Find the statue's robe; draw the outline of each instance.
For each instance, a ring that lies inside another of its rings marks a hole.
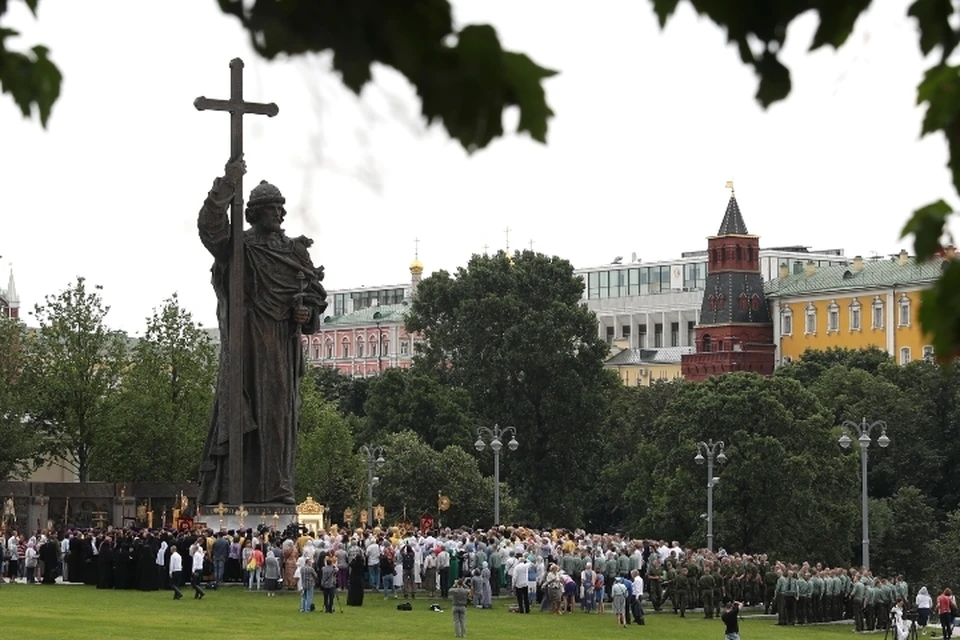
[[[302,328],[302,333],[310,334],[318,331],[326,302],[326,294],[320,282],[323,270],[314,268],[307,251],[311,241],[302,237],[291,239],[281,233],[256,234],[253,230],[245,230],[244,239],[243,380],[243,420],[242,500],[246,504],[281,502],[293,503],[293,483],[300,401],[300,380],[304,373],[303,348],[292,313],[304,284],[302,305],[310,310],[310,319]],[[217,311],[221,340],[216,398],[201,463],[200,504],[210,505],[229,501],[229,453],[231,416],[228,401],[228,371],[230,367],[229,296],[229,276],[231,257],[229,220],[225,210],[208,198],[199,214],[198,227],[201,240],[213,256],[212,283],[218,299]]]

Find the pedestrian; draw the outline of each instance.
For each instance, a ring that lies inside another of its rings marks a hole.
[[[731,601],[726,604],[726,611],[721,615],[721,620],[725,625],[725,640],[740,640],[739,629],[739,622],[738,618],[740,608],[743,606],[741,602]]]
[[[464,584],[463,579],[457,579],[448,593],[452,603],[455,637],[461,638],[466,637],[466,624],[465,619],[467,607],[469,603],[469,591]]]
[[[937,598],[937,610],[939,614],[943,637],[944,640],[948,640],[952,637],[953,621],[953,616],[956,605],[950,588],[946,588]]]

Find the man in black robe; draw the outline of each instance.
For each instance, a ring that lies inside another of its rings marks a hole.
[[[68,544],[69,556],[67,560],[68,568],[68,577],[70,582],[79,583],[83,582],[84,578],[84,560],[83,541],[78,532],[71,532]]]
[[[39,558],[43,563],[44,570],[42,577],[42,584],[55,584],[57,569],[59,558],[59,543],[55,534],[51,533],[47,541],[39,550]]]
[[[323,268],[315,268],[307,251],[313,242],[303,236],[291,239],[282,231],[285,199],[277,188],[263,180],[249,195],[245,216],[252,227],[244,232],[243,385],[242,433],[243,447],[242,501],[248,504],[263,503],[295,504],[293,482],[300,399],[300,380],[305,372],[301,335],[318,331],[326,304],[326,293],[321,284]],[[228,404],[229,335],[229,280],[231,261],[231,228],[226,209],[234,196],[235,186],[247,169],[242,159],[227,164],[224,177],[216,179],[198,216],[198,229],[201,241],[214,258],[212,281],[218,302],[218,318],[222,346],[215,404],[202,459],[199,503],[208,505],[228,501],[230,425],[235,419]]]

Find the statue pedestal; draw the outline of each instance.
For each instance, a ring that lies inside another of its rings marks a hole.
[[[242,517],[237,512],[241,506],[223,504],[224,511],[222,515],[218,514],[219,505],[210,505],[200,506],[200,514],[194,514],[194,523],[205,523],[205,527],[214,531],[228,530],[252,529],[256,531],[260,526],[273,527],[282,532],[290,523],[297,521],[296,505],[266,503],[268,504],[241,505],[246,512]]]

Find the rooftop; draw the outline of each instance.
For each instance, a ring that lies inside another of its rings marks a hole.
[[[852,264],[816,268],[811,274],[807,272],[776,278],[766,283],[764,288],[767,297],[786,297],[817,293],[885,288],[914,284],[922,284],[935,281],[942,274],[943,258],[938,257],[926,262],[917,262],[915,258],[894,257],[890,259],[876,260],[854,260]]]
[[[668,347],[656,349],[625,349],[617,353],[608,359],[605,364],[609,366],[642,365],[649,365],[680,364],[682,355],[694,353],[694,347],[690,346],[683,347]]]
[[[720,227],[717,236],[732,235],[748,235],[748,231],[739,208],[735,195],[731,191],[731,195]]]
[[[373,306],[337,316],[329,316],[324,319],[322,327],[339,326],[366,326],[375,325],[378,321],[384,323],[403,321],[409,309],[409,300],[397,304]]]

